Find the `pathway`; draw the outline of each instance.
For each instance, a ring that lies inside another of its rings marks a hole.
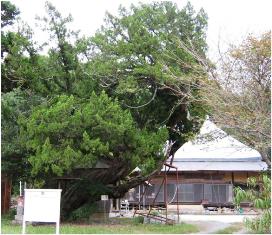
[[[192,224],[196,225],[199,229],[200,233],[199,231],[198,234],[213,234],[220,230],[224,229],[234,224],[232,223],[227,223],[216,221],[186,221],[186,223],[191,224]],[[246,232],[245,228],[243,228],[236,232],[233,233],[235,234],[245,234]]]

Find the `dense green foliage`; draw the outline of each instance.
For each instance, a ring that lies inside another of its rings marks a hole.
[[[148,175],[159,169],[165,154],[162,150],[167,139],[175,141],[175,148],[179,146],[197,131],[204,113],[200,106],[191,99],[199,94],[193,85],[207,76],[201,69],[195,69],[199,62],[185,50],[178,47],[178,43],[193,44],[197,52],[205,57],[207,46],[205,41],[207,22],[207,17],[203,9],[198,13],[194,12],[193,7],[189,4],[183,9],[178,9],[176,5],[170,2],[134,5],[129,9],[120,7],[119,16],[106,15],[105,23],[93,37],[80,37],[78,33],[70,30],[68,25],[73,21],[71,16],[63,17],[52,4],[46,2],[47,17],[39,17],[40,24],[50,37],[50,41],[40,45],[33,40],[33,31],[25,24],[19,23],[19,29],[12,31],[7,27],[1,32],[2,84],[2,171],[8,174],[14,181],[27,178],[28,183],[41,187],[57,187],[57,178],[81,179],[66,181],[62,196],[65,215],[85,204],[99,199],[100,195],[106,193],[113,197],[120,197],[130,188],[142,183]],[[12,24],[19,11],[11,3],[1,3],[1,13],[5,21],[4,26]],[[128,174],[137,166],[141,168],[141,175],[133,181]]]
[[[72,212],[69,216],[68,220],[75,221],[80,221],[88,222],[90,215],[97,211],[97,205],[94,203],[87,203],[82,206],[83,207],[78,208]]]
[[[38,18],[42,26],[43,30],[47,31],[50,37],[51,42],[49,46],[48,57],[44,58],[43,64],[45,63],[47,72],[40,82],[38,92],[42,92],[46,94],[52,94],[52,95],[60,93],[71,94],[88,97],[94,88],[90,83],[86,82],[84,88],[81,84],[85,77],[84,64],[79,62],[80,53],[86,53],[86,49],[82,45],[82,39],[78,39],[78,33],[70,30],[68,26],[73,20],[71,14],[67,17],[62,17],[62,16],[53,5],[47,2],[46,5],[47,17]],[[89,83],[89,86],[85,86]],[[81,90],[84,89],[84,92]]]
[[[246,225],[249,230],[255,233],[271,233],[271,179],[268,175],[264,174],[258,178],[253,177],[248,179],[248,185],[249,189],[243,190],[239,187],[235,189],[235,202],[239,207],[240,202],[244,201],[248,201],[252,202],[254,207],[261,210],[262,214],[257,218],[252,220],[248,219],[246,221]]]
[[[117,96],[124,108],[130,108],[131,112],[139,127],[153,128],[165,124],[171,133],[183,133],[190,132],[192,128],[192,122],[187,120],[187,114],[190,112],[193,105],[189,97],[193,93],[192,88],[198,79],[203,79],[204,75],[203,71],[196,73],[193,67],[197,65],[197,61],[188,53],[177,45],[180,40],[186,44],[193,44],[198,52],[204,56],[206,51],[205,32],[207,25],[207,17],[203,10],[196,14],[189,2],[184,9],[179,10],[176,5],[170,2],[160,2],[162,3],[143,4],[138,7],[132,5],[129,10],[120,7],[118,16],[107,14],[104,25],[90,41],[94,51],[93,58],[88,64],[92,77],[100,81],[101,86],[111,95]],[[180,135],[176,135],[172,138],[184,142]],[[195,115],[191,115],[192,121]]]
[[[132,170],[137,166],[145,165],[153,170],[157,161],[163,158],[163,154],[157,151],[163,147],[162,145],[167,139],[167,132],[165,128],[160,128],[157,133],[150,133],[143,129],[137,129],[129,112],[121,109],[117,101],[114,101],[103,92],[99,97],[93,93],[89,99],[78,99],[73,96],[62,95],[54,98],[53,100],[35,108],[29,117],[20,119],[22,141],[26,144],[26,148],[34,154],[29,159],[32,166],[32,174],[37,175],[42,174],[43,178],[48,174],[61,176],[66,172],[68,172],[77,167],[94,167],[98,160],[103,160],[122,163],[126,166],[128,170]]]
[[[26,147],[22,146],[20,141],[19,136],[20,129],[18,121],[18,117],[23,116],[27,117],[30,113],[33,106],[35,106],[45,100],[38,96],[19,89],[14,89],[13,91],[6,93],[2,94],[1,99],[1,151],[2,155],[1,162],[1,170],[10,176],[14,180],[26,180],[27,176],[29,176],[30,167],[26,157],[27,157]]]
[[[5,27],[6,26],[11,25],[13,24],[16,17],[20,12],[19,11],[16,7],[16,6],[12,4],[8,1],[2,1],[1,4],[1,28]]]

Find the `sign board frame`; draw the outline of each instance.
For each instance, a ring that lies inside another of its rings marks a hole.
[[[23,224],[22,233],[25,234],[26,226],[26,221],[37,222],[52,222],[56,223],[56,234],[59,234],[60,214],[61,189],[24,189],[24,207]]]

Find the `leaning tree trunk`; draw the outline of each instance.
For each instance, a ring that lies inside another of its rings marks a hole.
[[[74,171],[70,176],[75,177],[81,178],[70,183],[68,189],[63,192],[62,197],[61,204],[62,218],[67,218],[71,212],[82,206],[86,203],[93,203],[100,200],[100,196],[103,194],[107,194],[111,198],[119,198],[123,197],[128,190],[137,186],[143,183],[151,177],[160,172],[163,164],[168,159],[170,155],[171,149],[174,143],[170,143],[165,157],[162,161],[158,162],[156,169],[147,175],[139,175],[132,178],[127,177],[131,170],[127,162],[120,162],[112,164],[110,168],[104,169],[79,169]],[[120,181],[122,179],[122,183],[115,187],[116,182]]]
[[[64,190],[62,194],[61,205],[62,217],[65,218],[73,211],[80,207],[86,203],[91,203],[100,200],[100,195],[105,194],[109,194],[112,190],[106,185],[111,185],[116,183],[119,180],[125,177],[129,172],[127,163],[121,162],[112,164],[110,168],[103,168],[77,169],[69,174],[69,178],[75,178],[67,183],[69,185]]]

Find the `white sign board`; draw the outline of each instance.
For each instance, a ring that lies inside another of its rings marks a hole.
[[[23,230],[23,235],[25,232],[25,221],[44,222],[56,222],[56,232],[58,235],[59,231],[60,209],[61,189],[25,189],[24,204]]]
[[[101,200],[104,201],[108,200],[108,195],[101,195]]]

